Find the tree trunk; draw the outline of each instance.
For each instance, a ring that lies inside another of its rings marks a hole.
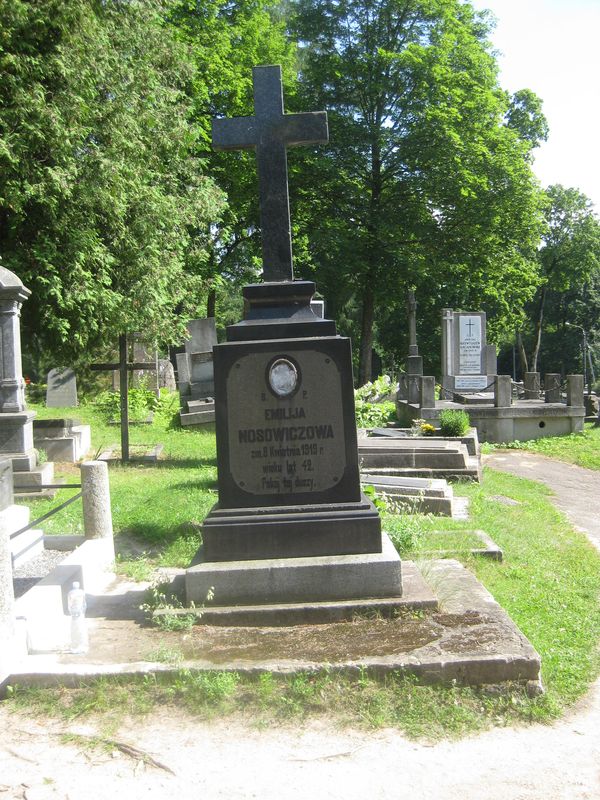
[[[523,377],[526,372],[529,372],[527,355],[522,338],[521,332],[519,330],[517,333],[517,344],[521,369],[521,374]]]
[[[361,325],[361,333],[359,359],[359,370],[358,385],[361,386],[371,380],[372,358],[373,333],[374,311],[374,293],[370,279],[367,275],[367,284],[363,293],[363,299]]]
[[[216,289],[210,289],[208,294],[207,301],[207,309],[206,313],[208,318],[215,317],[216,307]]]
[[[531,361],[531,372],[538,372],[537,365],[541,344],[542,331],[544,315],[544,311],[547,288],[545,284],[541,288],[539,305],[538,306],[538,314],[536,322],[536,330],[534,346]]]

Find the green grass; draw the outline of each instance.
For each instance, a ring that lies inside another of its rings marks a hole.
[[[151,566],[187,566],[200,544],[200,524],[216,500],[217,477],[215,437],[212,431],[183,430],[173,425],[172,419],[158,416],[152,425],[130,426],[130,444],[149,450],[158,443],[165,445],[161,459],[157,464],[111,465],[109,470],[112,514],[117,548],[127,540],[137,542],[138,558],[121,558],[118,563],[119,570],[134,577],[148,575]],[[71,409],[50,409],[30,403],[40,418],[75,417],[92,426],[92,455],[119,441],[120,428],[106,424],[90,404]],[[51,534],[82,533],[81,504],[75,502],[43,523],[45,532]],[[79,490],[60,490],[55,499],[29,502],[34,518],[41,515]],[[71,483],[79,481],[79,469],[75,466],[56,473]]]
[[[541,655],[543,680],[547,690],[544,702],[548,719],[583,694],[589,684],[600,672],[600,654],[598,648],[600,637],[600,556],[584,535],[572,529],[563,516],[549,501],[550,492],[544,485],[485,468],[483,484],[460,484],[454,491],[471,498],[470,521],[459,522],[446,518],[422,518],[423,537],[428,530],[466,530],[477,528],[484,529],[504,551],[504,562],[498,563],[480,557],[466,556],[461,558],[505,609]],[[508,506],[493,498],[504,495],[518,501],[518,505]],[[419,544],[409,555],[418,557]]]
[[[595,427],[593,422],[587,422],[583,432],[554,437],[548,437],[527,441],[516,441],[508,445],[499,446],[483,445],[484,452],[489,452],[493,449],[504,447],[508,449],[521,449],[542,454],[560,460],[578,465],[589,469],[600,470],[600,427]]]
[[[454,686],[429,687],[395,674],[379,678],[360,673],[347,677],[326,671],[288,677],[235,675],[220,672],[196,673],[178,669],[176,654],[164,651],[164,660],[173,663],[174,674],[129,680],[97,681],[78,689],[18,690],[12,695],[15,706],[66,718],[94,713],[108,716],[129,713],[144,713],[163,703],[179,705],[191,713],[208,716],[236,713],[262,724],[324,715],[343,723],[368,726],[395,725],[411,736],[459,736],[491,726],[532,720],[551,721],[580,697],[600,672],[598,643],[600,639],[600,556],[551,504],[548,490],[541,485],[486,468],[482,484],[457,483],[454,492],[471,498],[471,519],[463,522],[437,517],[383,514],[384,526],[404,556],[417,558],[424,550],[448,548],[448,541],[465,541],[461,531],[483,528],[505,552],[503,564],[463,553],[460,558],[486,586],[540,653],[546,695],[528,699],[521,687],[509,686],[493,697],[480,690]],[[156,465],[109,467],[116,543],[135,537],[139,548],[138,557],[121,560],[119,568],[136,578],[148,578],[154,565],[186,566],[200,541],[199,525],[216,498],[215,438],[213,432],[181,431],[160,420],[149,426],[131,429],[131,442],[149,446],[163,442],[165,460]],[[54,532],[72,533],[78,529],[81,512],[76,503],[51,521]],[[88,406],[69,413],[93,424],[94,447],[109,443],[107,431]],[[62,490],[54,501],[39,501],[32,512],[36,516],[68,495],[70,490]],[[40,416],[64,416],[68,412],[40,408]],[[507,506],[496,497],[512,497],[519,504]],[[118,440],[118,431],[110,427],[111,441]],[[448,536],[431,536],[434,530],[446,531]],[[562,437],[568,443],[578,442],[577,437]],[[71,481],[76,475],[75,467],[66,475]]]

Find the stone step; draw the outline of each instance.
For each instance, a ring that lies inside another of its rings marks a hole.
[[[209,411],[186,413],[181,413],[180,416],[182,426],[205,425],[203,424],[214,423],[215,417],[214,409]]]
[[[53,483],[54,471],[54,462],[47,462],[26,472],[14,472],[13,475],[15,494],[29,493],[34,492],[43,492],[43,484],[49,484]]]
[[[361,469],[367,478],[370,474],[381,474],[389,476],[429,478],[452,480],[458,480],[462,479],[480,481],[481,477],[480,469],[469,464],[463,468],[399,467],[375,467],[371,468],[361,464]]]
[[[359,450],[383,450],[407,452],[468,452],[466,447],[460,439],[450,440],[440,438],[424,437],[394,437],[359,437],[358,442]]]
[[[373,452],[368,450],[359,449],[359,461],[362,470],[374,471],[380,469],[387,474],[387,469],[398,468],[421,470],[426,469],[447,471],[451,469],[464,471],[468,465],[468,459],[466,453],[454,452],[437,452],[433,453],[417,452],[407,452],[383,450]]]
[[[368,475],[361,475],[361,482],[370,484],[377,490],[384,491],[391,495],[397,494],[445,498],[453,498],[453,490],[448,484],[446,480],[440,479],[416,478],[397,476],[370,474]]]
[[[214,411],[214,399],[210,398],[204,398],[202,399],[192,399],[187,402],[187,409],[189,413],[199,412]]]
[[[90,448],[91,443],[90,426],[80,426],[88,430],[87,432],[73,428],[70,434],[60,437],[34,437],[34,444],[36,449],[44,451],[51,462],[74,463],[85,457]]]
[[[453,516],[453,490],[445,480],[435,479],[423,479],[397,476],[375,475],[362,475],[361,479],[363,484],[368,483],[379,493],[389,497],[407,513],[433,514],[443,516]]]

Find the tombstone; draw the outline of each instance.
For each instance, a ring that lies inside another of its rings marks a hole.
[[[447,308],[442,310],[442,387],[446,396],[452,399],[454,394],[465,395],[491,391],[496,373],[496,356],[495,347],[486,343],[486,312],[457,312]]]
[[[158,374],[158,352],[156,348],[149,343],[143,340],[140,334],[134,334],[133,341],[133,362],[146,363],[155,365],[155,368],[149,367],[145,369],[134,371],[132,375],[132,383],[134,387],[142,386],[154,392],[158,395],[159,391]]]
[[[188,335],[183,352],[176,355],[178,382],[182,411],[180,417],[183,426],[214,423],[214,397],[215,391],[213,357],[213,347],[217,342],[216,323],[214,318],[190,320],[187,324]]]
[[[402,591],[400,560],[387,539],[383,540],[378,512],[360,490],[350,340],[337,335],[334,321],[319,318],[310,307],[316,289],[314,282],[293,279],[286,155],[286,146],[328,141],[326,113],[284,114],[280,67],[266,66],[253,69],[255,116],[213,120],[213,145],[218,149],[255,148],[259,177],[264,282],[244,287],[245,319],[227,328],[227,342],[214,345],[215,399],[219,499],[203,523],[201,561],[186,571],[187,601],[204,600],[208,587],[214,586],[215,603],[226,604],[236,602],[257,604],[294,602],[309,598],[316,603],[358,598],[398,598]]]
[[[164,388],[170,391],[175,391],[177,387],[175,379],[175,374],[173,366],[169,359],[159,358],[158,361],[158,388]]]
[[[407,303],[406,303],[408,326],[409,340],[408,355],[405,363],[405,372],[400,375],[397,399],[412,404],[419,403],[419,384],[418,377],[423,375],[423,360],[418,351],[416,328],[416,311],[417,305],[414,293],[412,290],[407,293]]]
[[[74,407],[78,405],[76,379],[75,372],[70,368],[54,368],[48,374],[47,379],[46,406],[54,408]]]
[[[33,445],[33,421],[35,413],[26,410],[25,395],[25,385],[22,374],[19,318],[22,304],[30,295],[30,290],[25,287],[18,277],[0,265],[0,340],[2,356],[0,360],[0,456],[11,459],[14,471],[30,472],[36,465],[37,458]]]

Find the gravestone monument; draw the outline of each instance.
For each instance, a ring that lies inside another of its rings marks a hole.
[[[453,394],[466,395],[487,391],[491,392],[495,376],[497,372],[495,347],[486,343],[486,312],[458,312],[447,308],[442,311],[442,389],[450,400]]]
[[[264,282],[244,287],[245,319],[227,328],[227,342],[214,345],[217,454],[219,500],[204,522],[201,561],[186,572],[187,600],[202,601],[212,585],[218,604],[323,601],[365,597],[398,597],[401,593],[401,562],[388,540],[382,541],[379,513],[360,491],[350,341],[337,335],[334,321],[317,317],[310,307],[316,284],[293,278],[286,147],[328,141],[326,113],[284,114],[280,67],[270,66],[253,69],[255,116],[213,120],[213,145],[218,149],[255,148],[258,165]]]
[[[193,319],[187,323],[188,338],[186,339],[184,352],[176,354],[178,378],[178,386],[182,409],[180,417],[183,426],[213,423],[215,418],[214,396],[215,392],[213,358],[213,346],[217,344],[216,322],[214,318]]]
[[[46,407],[73,407],[78,405],[76,379],[75,372],[70,368],[54,368],[48,373],[47,380],[46,403]]]
[[[405,372],[400,375],[397,399],[403,401],[410,403],[417,403],[419,399],[420,384],[418,377],[423,375],[423,360],[418,351],[416,327],[416,312],[417,306],[414,291],[410,290],[407,294],[407,301],[406,305],[408,322],[409,342],[408,354],[405,366]]]

